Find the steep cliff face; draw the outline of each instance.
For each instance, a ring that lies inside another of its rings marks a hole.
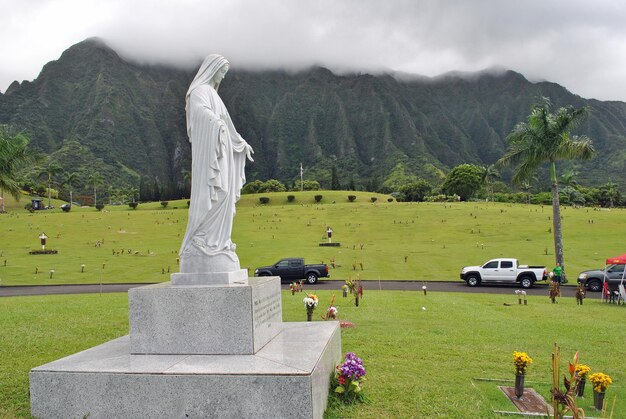
[[[433,79],[366,75],[336,75],[321,67],[297,73],[278,71],[250,72],[234,68],[221,85],[220,92],[240,133],[255,148],[255,163],[248,165],[248,179],[276,178],[289,183],[299,176],[300,162],[304,164],[308,176],[329,183],[331,167],[335,165],[344,184],[351,177],[363,184],[371,178],[385,178],[399,161],[417,175],[432,179],[437,169],[445,170],[462,163],[489,164],[495,162],[506,150],[505,137],[516,124],[526,118],[531,104],[541,96],[548,96],[555,105],[589,106],[591,114],[579,133],[592,137],[600,154],[595,161],[571,165],[580,172],[581,180],[591,185],[607,182],[606,167],[615,179],[624,179],[626,158],[622,147],[626,138],[626,103],[584,100],[553,83],[531,83],[520,74],[510,71],[489,72],[467,75],[450,74]],[[57,157],[61,163],[78,165],[85,173],[97,166],[112,182],[137,183],[141,176],[174,196],[184,188],[184,171],[190,167],[190,148],[185,131],[184,96],[194,72],[164,67],[148,67],[126,61],[97,39],[90,39],[71,47],[57,60],[47,64],[34,82],[14,83],[0,99],[0,123],[8,123],[29,133],[34,148]],[[76,144],[82,145],[81,159],[76,159]]]

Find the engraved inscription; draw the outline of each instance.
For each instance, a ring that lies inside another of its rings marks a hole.
[[[256,328],[260,326],[260,325],[269,321],[280,321],[281,315],[281,294],[277,293],[269,296],[260,297],[254,300],[253,305],[254,327]]]

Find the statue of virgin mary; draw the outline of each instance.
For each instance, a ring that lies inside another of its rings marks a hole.
[[[229,62],[220,55],[210,55],[205,59],[186,93],[186,113],[187,131],[192,150],[192,169],[191,196],[187,228],[180,251],[180,272],[197,274],[231,272],[240,270],[240,263],[235,251],[235,245],[231,240],[232,226],[236,203],[240,197],[240,192],[245,180],[244,172],[246,157],[252,162],[252,148],[237,132],[226,108],[217,91],[221,82],[229,68]]]

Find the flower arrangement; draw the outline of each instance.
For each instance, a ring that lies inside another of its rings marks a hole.
[[[589,379],[593,385],[594,391],[600,393],[604,392],[608,388],[611,383],[612,385],[612,379],[606,374],[600,372],[594,373],[589,375]]]
[[[313,312],[317,306],[318,304],[318,297],[314,294],[308,294],[307,292],[307,295],[303,300],[305,308],[307,312],[307,321],[312,321],[312,316]]]
[[[513,355],[515,370],[515,375],[521,375],[525,374],[528,368],[533,361],[531,357],[530,357],[524,352],[513,351]]]
[[[588,366],[583,364],[576,364],[575,367],[575,371],[576,375],[580,381],[581,380],[586,379],[587,376],[591,370],[592,369]]]
[[[576,368],[579,357],[577,351],[574,356],[573,362],[569,362],[569,380],[564,374],[562,382],[565,388],[563,391],[561,388],[561,372],[560,368],[561,360],[561,354],[560,347],[555,344],[552,354],[552,387],[551,391],[554,416],[556,418],[563,418],[565,414],[570,413],[573,419],[584,419],[585,415],[583,409],[578,407],[578,402],[576,396],[580,389],[581,383],[584,387],[584,384],[576,373]]]
[[[289,288],[291,291],[292,295],[294,295],[298,290],[298,284],[295,282],[291,282]]]
[[[335,294],[333,294],[328,308],[326,313],[322,318],[323,320],[336,319],[337,315],[337,308],[334,306]]]
[[[347,352],[345,356],[344,361],[341,365],[337,366],[334,378],[335,384],[335,388],[334,392],[345,402],[352,402],[356,400],[361,400],[362,396],[362,388],[366,372],[361,359],[351,352]]]
[[[337,308],[333,306],[330,306],[327,311],[326,319],[336,319],[337,315]]]

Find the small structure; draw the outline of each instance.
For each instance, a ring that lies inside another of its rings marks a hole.
[[[43,210],[44,208],[42,201],[44,201],[40,198],[32,198],[31,201],[33,210]]]
[[[56,250],[52,250],[50,249],[46,250],[46,245],[48,237],[45,233],[46,232],[42,232],[39,236],[40,241],[41,245],[41,250],[33,250],[28,253],[33,255],[40,254],[56,254],[59,252]]]
[[[329,240],[325,243],[320,243],[319,246],[335,247],[339,247],[340,245],[340,243],[333,243],[332,240],[333,229],[329,226],[327,226],[326,232],[327,240]]]

